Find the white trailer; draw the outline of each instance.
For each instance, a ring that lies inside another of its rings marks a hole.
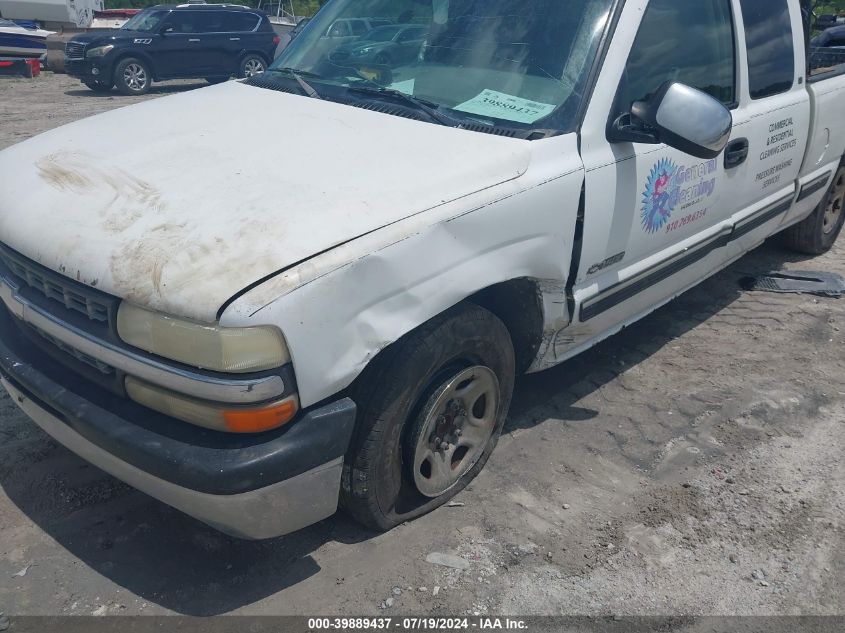
[[[33,20],[39,22],[44,29],[55,30],[65,28],[86,28],[90,26],[94,17],[94,11],[102,10],[104,6],[103,0],[0,0],[0,16],[12,20]]]

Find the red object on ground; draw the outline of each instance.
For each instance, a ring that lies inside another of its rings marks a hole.
[[[103,10],[94,10],[94,18],[115,18],[124,17],[128,18],[133,16],[140,12],[141,9],[107,9]]]
[[[15,76],[23,76],[29,78],[39,75],[41,69],[39,59],[15,58],[7,58],[0,58],[0,75]]]

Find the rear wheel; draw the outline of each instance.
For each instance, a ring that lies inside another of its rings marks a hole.
[[[359,380],[352,394],[359,406],[359,425],[345,462],[341,498],[342,504],[351,515],[369,527],[385,530],[422,515],[440,506],[464,488],[480,472],[496,445],[509,407],[513,388],[515,367],[513,346],[507,329],[495,315],[478,306],[467,304],[451,309],[402,339],[383,353]]]
[[[251,54],[244,57],[241,61],[239,68],[238,77],[241,78],[248,78],[263,73],[266,69],[266,63],[263,58],[258,55]]]
[[[134,58],[127,58],[122,60],[117,64],[114,75],[114,84],[121,93],[127,95],[142,95],[147,93],[151,87],[152,79],[150,71],[146,64],[141,60]]]
[[[821,202],[811,215],[803,221],[785,231],[783,239],[786,246],[798,252],[814,255],[820,255],[831,249],[840,233],[845,222],[845,165],[841,165],[835,174],[829,188]]]

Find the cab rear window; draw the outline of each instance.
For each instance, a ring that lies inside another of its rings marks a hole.
[[[744,24],[749,68],[749,88],[752,99],[760,99],[786,92],[793,87],[795,76],[795,58],[792,25],[789,10],[788,0],[740,0]]]

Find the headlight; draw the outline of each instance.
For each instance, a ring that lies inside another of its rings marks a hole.
[[[120,306],[117,317],[117,328],[119,337],[128,344],[154,354],[198,368],[229,373],[250,373],[276,368],[290,362],[290,357],[282,332],[273,326],[264,326],[241,328],[227,328],[202,324],[162,314],[124,302]]]
[[[86,57],[91,58],[98,58],[104,56],[114,49],[114,45],[107,45],[101,46],[90,49],[86,52]]]

